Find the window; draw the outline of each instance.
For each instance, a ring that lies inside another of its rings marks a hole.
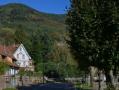
[[[25,68],[26,66],[26,62],[24,60],[23,64]]]
[[[19,58],[19,54],[17,54],[17,58]]]
[[[20,48],[20,51],[22,51],[22,48]]]
[[[22,53],[21,52],[17,54],[17,58],[20,59],[22,59],[24,57]]]
[[[25,55],[23,53],[22,58],[23,59],[25,59]]]

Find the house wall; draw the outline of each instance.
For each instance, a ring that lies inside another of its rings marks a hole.
[[[14,58],[15,57],[17,61],[16,64],[20,66],[21,67],[28,67],[29,65],[29,61],[30,57],[25,49],[23,45],[20,45],[14,54]]]

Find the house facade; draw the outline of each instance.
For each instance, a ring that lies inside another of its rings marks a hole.
[[[0,45],[0,60],[6,63],[10,66],[10,68],[6,73],[6,75],[14,75],[18,73],[21,68],[22,68],[29,71],[34,71],[34,67],[32,59],[25,48],[23,44],[19,44],[21,45],[9,45],[11,46]]]
[[[17,61],[16,60],[16,64],[20,67],[29,67],[30,66],[31,58],[23,45],[24,44],[21,44],[14,53],[13,56]]]

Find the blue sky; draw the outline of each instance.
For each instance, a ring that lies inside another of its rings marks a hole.
[[[49,13],[62,14],[66,12],[66,7],[69,7],[70,3],[69,4],[69,0],[0,0],[0,5],[2,5],[10,3],[22,3],[27,5],[33,8],[43,12]]]

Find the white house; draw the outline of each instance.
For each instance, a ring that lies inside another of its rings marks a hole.
[[[34,71],[34,67],[33,62],[30,56],[25,48],[23,44],[19,44],[21,45],[9,45],[11,46],[0,45],[0,56],[1,60],[5,62],[11,67],[10,70],[9,70],[5,73],[8,75],[12,75],[17,74],[20,68],[24,68],[25,70]]]
[[[31,57],[30,56],[23,45],[24,44],[21,44],[14,53],[13,55],[16,60],[17,60],[16,63],[19,67],[29,67],[31,63]]]

